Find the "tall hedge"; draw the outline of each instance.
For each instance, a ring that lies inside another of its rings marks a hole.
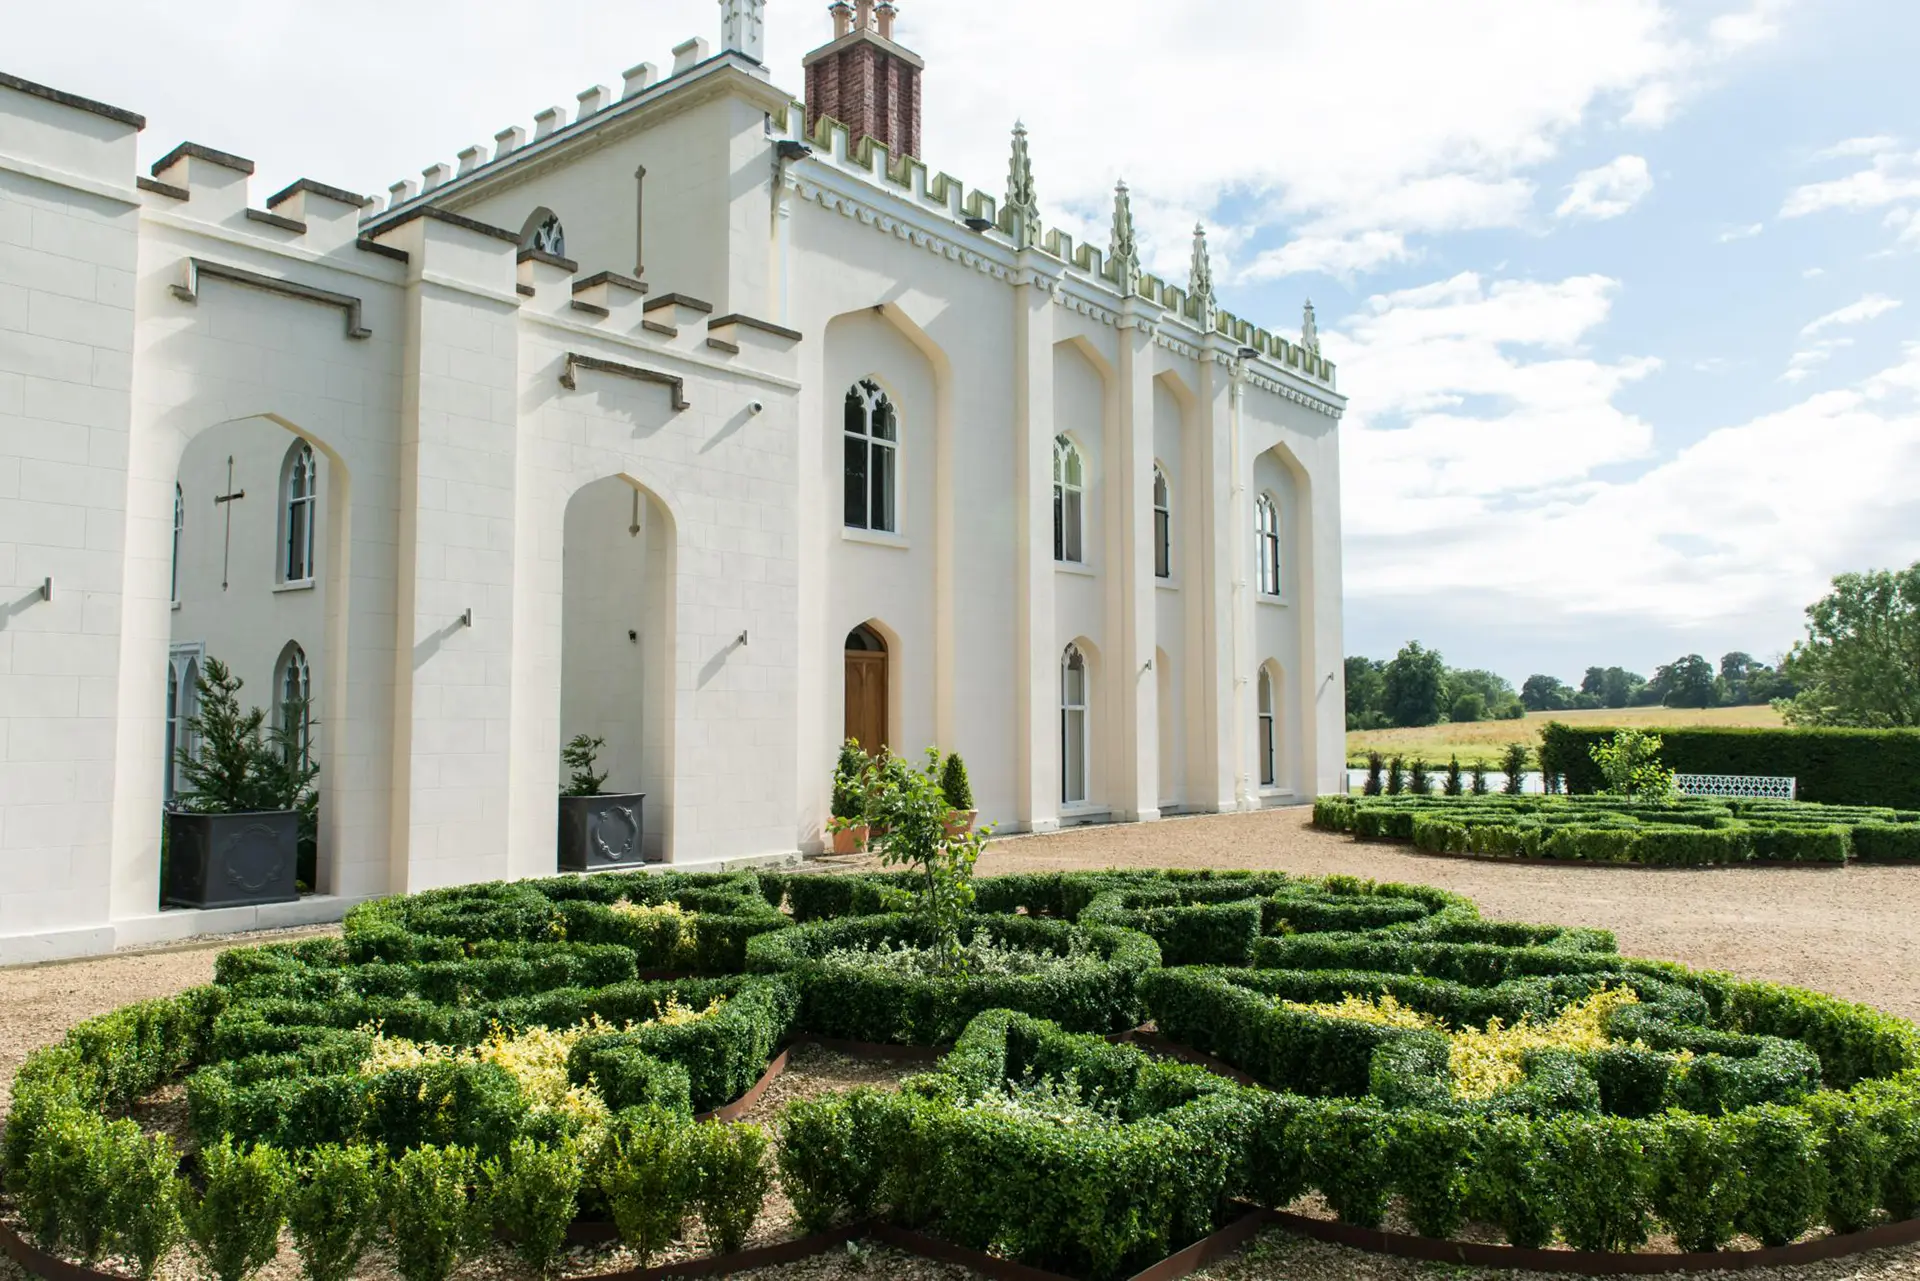
[[[1657,730],[1663,742],[1662,763],[1680,774],[1750,775],[1797,778],[1800,800],[1832,804],[1920,808],[1920,731],[1904,730],[1686,728]],[[1569,793],[1599,792],[1605,783],[1590,751],[1618,731],[1612,728],[1576,727],[1554,722],[1543,729],[1543,768],[1565,777]]]

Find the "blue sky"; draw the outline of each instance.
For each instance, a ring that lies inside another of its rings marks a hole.
[[[1043,213],[1079,237],[1105,243],[1113,182],[1128,179],[1150,269],[1184,279],[1194,221],[1209,223],[1224,301],[1237,312],[1286,332],[1309,295],[1353,406],[1343,431],[1348,650],[1382,656],[1418,637],[1461,665],[1575,678],[1590,663],[1650,668],[1690,651],[1780,653],[1800,634],[1801,612],[1835,573],[1920,561],[1920,97],[1908,87],[1920,58],[1920,4],[1895,0],[1214,0],[1061,0],[989,10],[961,0],[901,0],[900,38],[928,59],[926,159],[977,186],[999,191],[1014,116],[1030,127]],[[10,21],[5,70],[147,113],[147,161],[185,137],[256,159],[255,201],[300,175],[374,192],[585,88],[719,28],[714,0],[588,1],[559,10],[497,0],[337,0],[332,6],[231,6],[223,0],[68,0]],[[769,58],[777,82],[799,93],[801,54],[828,38],[825,0],[769,0]]]

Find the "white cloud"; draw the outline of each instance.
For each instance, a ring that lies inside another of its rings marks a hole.
[[[1817,279],[1826,275],[1827,273],[1825,268],[1815,266],[1803,269],[1801,275],[1803,279]]]
[[[1869,165],[1843,177],[1801,185],[1790,190],[1781,210],[1781,217],[1796,218],[1831,210],[1861,211],[1920,198],[1920,153],[1901,150],[1892,138],[1853,138],[1821,153],[1822,157],[1868,157]]]
[[[1761,236],[1765,229],[1765,223],[1754,223],[1748,225],[1730,228],[1722,231],[1717,238],[1719,243],[1729,243]]]
[[[1795,352],[1780,377],[1780,381],[1790,384],[1797,384],[1810,378],[1829,362],[1835,352],[1853,345],[1854,339],[1843,337],[1816,341],[1806,348]]]
[[[1810,337],[1830,328],[1860,324],[1869,322],[1902,306],[1902,302],[1880,294],[1870,294],[1853,303],[1826,314],[1808,323],[1801,331],[1802,336]]]
[[[1603,166],[1580,173],[1570,187],[1567,195],[1556,211],[1557,216],[1603,220],[1618,217],[1629,211],[1652,190],[1653,182],[1646,160],[1638,155],[1623,155]]]
[[[1898,149],[1899,139],[1884,135],[1873,135],[1846,139],[1816,153],[1813,157],[1816,161],[1877,155]]]
[[[1343,429],[1348,596],[1371,607],[1397,601],[1431,621],[1454,614],[1485,630],[1535,627],[1550,619],[1613,621],[1620,627],[1693,627],[1737,617],[1758,636],[1790,636],[1801,608],[1840,570],[1920,559],[1920,527],[1911,520],[1910,478],[1920,466],[1920,343],[1907,346],[1899,362],[1847,388],[1815,393],[1776,413],[1717,429],[1668,457],[1656,455],[1651,426],[1613,403],[1656,362],[1592,360],[1580,348],[1606,321],[1616,286],[1602,279],[1484,284],[1468,276],[1380,298],[1327,337],[1329,350],[1367,391]]]
[[[1237,277],[1244,282],[1255,282],[1314,272],[1338,276],[1346,276],[1409,260],[1413,255],[1400,232],[1372,231],[1350,236],[1303,236],[1275,249],[1262,252]]]

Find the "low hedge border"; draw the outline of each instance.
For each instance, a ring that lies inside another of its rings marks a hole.
[[[1795,863],[1837,865],[1853,860],[1910,861],[1920,858],[1920,812],[1779,802],[1684,800],[1665,806],[1598,797],[1327,797],[1316,800],[1313,820],[1321,829],[1351,833],[1359,839],[1409,840],[1421,852],[1491,858],[1683,867]]]
[[[934,1073],[910,1079],[899,1093],[868,1090],[795,1102],[782,1115],[781,1175],[804,1226],[875,1215],[909,1227],[935,1227],[944,1238],[973,1249],[995,1248],[1020,1263],[1103,1280],[1209,1235],[1221,1224],[1239,1175],[1241,1138],[1255,1117],[1251,1093],[1197,1067],[1158,1060],[1137,1048],[1063,1030],[1056,1024],[1003,1009],[975,1018]],[[1112,1110],[1064,1124],[1049,1108],[1082,1108],[1093,1100]],[[1037,1080],[1054,1083],[1037,1104],[1007,1090]]]
[[[968,942],[984,929],[1005,946],[1064,955],[1075,940],[1091,953],[1085,962],[1051,973],[1005,976],[973,975],[925,976],[882,967],[823,966],[819,958],[836,949],[924,943],[924,925],[908,915],[884,915],[817,922],[757,937],[748,945],[747,964],[759,973],[789,973],[799,989],[798,1026],[818,1035],[865,1042],[934,1045],[951,1043],[974,1017],[988,1009],[1007,1008],[1047,1018],[1077,1032],[1118,1032],[1138,1025],[1141,1011],[1134,987],[1140,975],[1161,964],[1160,949],[1151,938],[1133,931],[1024,916],[970,916],[962,932]]]
[[[1389,1196],[1398,1192],[1423,1235],[1446,1238],[1466,1216],[1501,1225],[1514,1246],[1541,1247],[1558,1231],[1576,1250],[1631,1251],[1662,1221],[1686,1247],[1719,1248],[1739,1230],[1783,1247],[1822,1222],[1841,1235],[1867,1228],[1881,1210],[1898,1222],[1920,1210],[1920,1050],[1912,1027],[1874,1011],[1791,989],[1700,975],[1694,988],[1671,981],[1674,969],[1613,958],[1614,972],[1587,968],[1592,957],[1562,953],[1567,969],[1489,986],[1471,1001],[1458,983],[1409,972],[1355,973],[1163,970],[1144,977],[1142,989],[1163,1038],[1247,1074],[1271,1091],[1257,1094],[1263,1112],[1249,1139],[1254,1200],[1279,1208],[1310,1188],[1319,1190],[1345,1222],[1376,1229]],[[1388,994],[1460,1026],[1500,1011],[1536,1012],[1542,999],[1558,1006],[1604,984],[1634,986],[1643,1002],[1614,1013],[1615,1047],[1594,1053],[1535,1052],[1522,1085],[1490,1100],[1463,1103],[1445,1085],[1446,1043],[1435,1034],[1280,1008],[1270,997],[1309,1002],[1331,991]],[[1722,1177],[1729,1167],[1744,1171],[1737,1185]]]
[[[455,887],[361,904],[347,914],[343,933],[349,958],[357,962],[457,960],[495,950],[560,941],[624,946],[633,951],[640,971],[692,970],[704,973],[736,973],[743,967],[746,941],[761,933],[787,928],[793,922],[768,901],[760,879],[754,873],[694,874],[663,872],[618,872]],[[639,919],[609,910],[620,899],[644,908],[673,903],[692,915],[693,940],[690,950],[672,922]]]

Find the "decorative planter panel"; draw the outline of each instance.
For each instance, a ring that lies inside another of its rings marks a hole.
[[[168,870],[162,896],[163,905],[205,909],[250,906],[297,901],[299,817],[295,810],[237,814],[198,814],[168,812]]]
[[[585,797],[561,797],[559,804],[559,866],[562,871],[583,872],[632,867],[646,863],[642,842],[644,793]]]

